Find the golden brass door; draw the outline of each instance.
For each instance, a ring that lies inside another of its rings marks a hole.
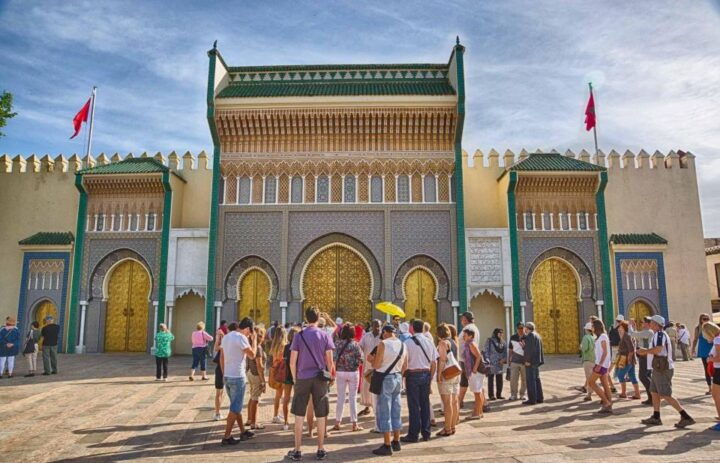
[[[642,300],[638,300],[631,305],[628,312],[629,314],[629,320],[634,320],[636,325],[636,329],[642,329],[643,318],[647,316],[652,316],[653,312],[649,305]]]
[[[48,316],[52,316],[54,319],[54,323],[59,324],[57,309],[54,303],[46,300],[41,303],[37,308],[35,314],[35,321],[38,321],[40,331],[46,324],[45,319]],[[38,344],[39,349],[42,349],[42,344],[43,340],[41,338]]]
[[[252,269],[244,275],[239,285],[238,298],[238,320],[248,317],[252,318],[256,324],[262,323],[268,328],[270,324],[270,281],[266,275],[258,269]]]
[[[407,321],[416,318],[421,319],[430,323],[435,326],[437,319],[437,305],[435,299],[436,288],[434,280],[430,274],[424,269],[417,268],[408,275],[405,282],[405,299],[404,309]]]
[[[579,325],[577,301],[577,284],[575,275],[568,265],[558,259],[548,259],[540,264],[536,269],[532,277],[531,288],[533,300],[533,316],[537,332],[543,337],[545,352],[551,354],[558,353],[567,354],[576,353],[579,345]]]
[[[147,351],[148,314],[148,296],[150,289],[150,278],[143,266],[136,261],[128,260],[118,265],[112,273],[108,286],[108,296],[105,326],[105,352],[143,352]]]
[[[355,323],[363,323],[371,319],[371,277],[366,264],[355,252],[343,246],[336,245],[325,249],[314,257],[305,270],[303,282],[304,304],[305,308],[313,306],[335,317],[341,317],[345,321]]]

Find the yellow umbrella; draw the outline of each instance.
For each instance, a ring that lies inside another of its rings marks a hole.
[[[405,318],[405,313],[402,308],[390,302],[384,301],[386,302],[381,302],[376,305],[376,309],[383,313],[388,314],[392,316],[397,316],[401,318]]]

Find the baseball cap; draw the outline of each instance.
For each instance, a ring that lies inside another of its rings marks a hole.
[[[387,324],[382,327],[382,331],[385,332],[396,332],[396,330],[394,326],[390,324]]]
[[[659,315],[653,315],[651,318],[651,320],[661,326],[664,326],[665,324],[665,318]]]
[[[399,329],[400,333],[408,333],[409,331],[409,323],[405,322],[401,323],[400,322]]]
[[[335,320],[336,325],[340,325],[343,324],[343,319],[339,317]]]
[[[592,323],[589,322],[585,324],[584,329],[587,330],[593,330],[593,326]]]
[[[623,315],[621,314],[619,314],[616,318],[615,320],[618,321],[623,321],[625,320]]]

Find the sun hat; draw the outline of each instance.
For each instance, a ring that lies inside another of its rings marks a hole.
[[[659,315],[653,315],[650,320],[656,323],[662,327],[664,327],[665,323],[665,318]]]
[[[593,326],[592,323],[589,322],[585,324],[584,329],[592,331],[593,330]]]

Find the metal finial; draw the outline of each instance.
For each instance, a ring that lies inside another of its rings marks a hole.
[[[217,40],[215,40],[213,44],[213,49],[217,49]]]
[[[460,35],[456,36],[456,45],[460,45],[460,41],[459,36]]]

